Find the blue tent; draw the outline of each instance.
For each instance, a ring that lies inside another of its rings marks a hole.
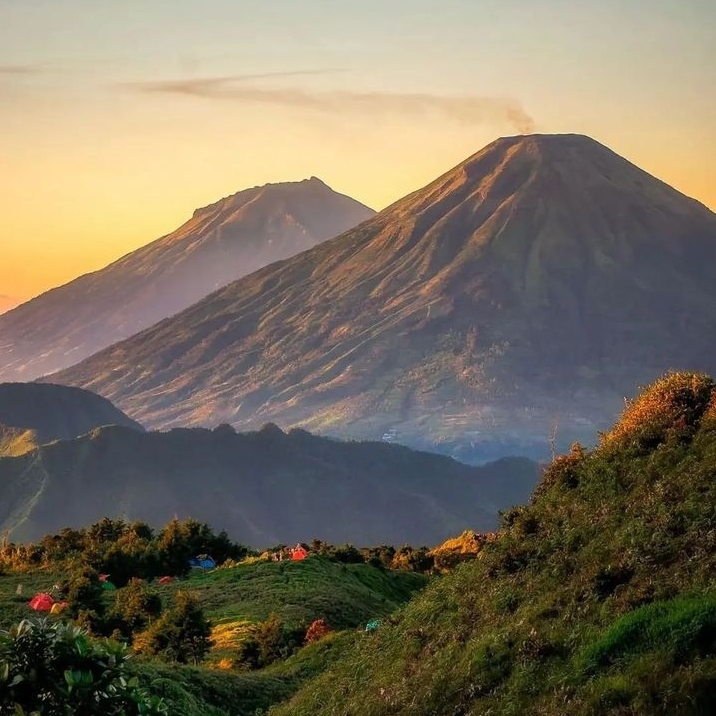
[[[212,558],[208,557],[194,557],[189,560],[191,568],[211,569],[215,568],[216,564]]]

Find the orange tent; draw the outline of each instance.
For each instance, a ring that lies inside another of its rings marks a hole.
[[[29,601],[29,607],[37,611],[51,611],[54,601],[51,595],[46,593],[38,593]]]
[[[51,610],[51,614],[56,614],[60,613],[68,607],[68,603],[64,601],[62,602],[57,602],[52,605]]]
[[[297,561],[305,559],[308,555],[308,551],[304,547],[299,544],[295,548],[291,550],[291,558],[293,561]]]

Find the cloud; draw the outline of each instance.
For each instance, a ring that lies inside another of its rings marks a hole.
[[[162,81],[130,83],[125,85],[141,92],[181,95],[207,99],[226,100],[248,103],[258,103],[333,113],[388,113],[408,116],[438,114],[459,122],[473,124],[496,120],[506,121],[520,133],[531,133],[534,129],[534,121],[517,100],[498,97],[485,97],[470,95],[452,96],[423,93],[367,92],[344,90],[330,90],[326,91],[273,87],[252,83],[256,80],[333,72],[337,70],[299,71],[182,79]]]
[[[38,68],[32,65],[0,65],[0,75],[24,75],[35,74],[39,72]]]

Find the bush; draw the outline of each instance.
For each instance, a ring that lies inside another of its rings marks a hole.
[[[135,637],[135,649],[146,654],[157,655],[169,661],[198,664],[211,647],[210,635],[211,631],[210,624],[205,618],[196,595],[183,591],[176,592],[174,608],[168,610],[145,631]]]
[[[50,716],[70,714],[81,716],[118,716],[166,714],[167,710],[163,700],[151,696],[139,686],[137,680],[126,677],[125,666],[128,655],[124,647],[112,642],[101,644],[90,639],[86,630],[60,622],[52,623],[44,619],[21,621],[9,631],[0,633],[0,714],[34,714]]]
[[[306,632],[305,639],[305,644],[311,644],[323,638],[332,631],[323,618],[313,621]]]
[[[115,602],[108,615],[112,627],[118,629],[125,637],[131,637],[133,633],[143,629],[160,615],[162,607],[161,599],[159,593],[140,580],[132,578],[125,588],[116,592]]]
[[[626,408],[612,430],[602,436],[601,446],[626,447],[630,446],[641,451],[651,449],[670,438],[688,438],[693,434],[710,405],[716,388],[713,380],[708,375],[689,373],[669,373],[644,390],[636,400],[629,402]]]

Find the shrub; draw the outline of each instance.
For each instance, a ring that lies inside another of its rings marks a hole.
[[[169,661],[198,664],[203,658],[211,646],[210,634],[211,630],[209,622],[206,620],[195,595],[184,591],[177,591],[174,607],[168,610],[146,630],[135,637],[135,649],[143,653],[160,656]]]
[[[52,716],[56,714],[76,714],[80,716],[128,716],[138,714],[154,715],[168,713],[164,702],[140,688],[136,679],[126,677],[125,666],[128,655],[126,649],[117,643],[109,642],[102,644],[90,639],[86,631],[78,627],[42,619],[26,619],[7,632],[0,633],[0,714],[34,714]]]
[[[612,430],[602,436],[601,446],[627,447],[631,446],[641,450],[649,450],[670,438],[680,438],[689,437],[697,429],[702,417],[709,407],[716,386],[711,378],[705,374],[683,373],[669,373],[644,390],[636,400],[629,402],[626,408]]]
[[[323,638],[332,631],[323,618],[313,621],[306,632],[305,639],[305,644],[311,644]]]
[[[115,602],[109,613],[109,618],[113,627],[119,630],[124,636],[131,637],[133,633],[145,628],[151,622],[160,615],[162,607],[161,599],[157,591],[151,588],[141,580],[132,579],[125,588],[116,592]]]

